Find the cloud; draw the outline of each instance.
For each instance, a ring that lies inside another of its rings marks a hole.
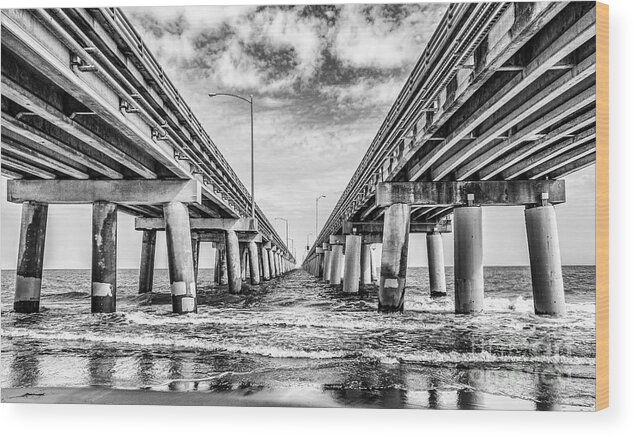
[[[445,8],[431,7],[424,5],[367,5],[355,4],[343,6],[337,31],[333,44],[336,55],[348,65],[361,68],[366,67],[385,69],[400,69],[410,65],[412,61],[419,57],[427,41],[433,32]]]
[[[368,85],[379,89],[381,96],[398,79],[402,82],[423,48],[445,6],[397,5],[317,6],[211,7],[129,9],[132,19],[137,24],[150,47],[168,68],[168,73],[185,75],[188,80],[204,80],[219,87],[240,90],[258,90],[262,95],[294,95],[326,86],[325,96],[341,102],[352,99]],[[364,78],[373,80],[368,84],[363,83]]]

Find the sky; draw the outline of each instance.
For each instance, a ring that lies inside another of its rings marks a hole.
[[[447,5],[434,3],[399,5],[275,6],[230,6],[123,8],[182,96],[246,186],[250,187],[250,124],[248,103],[224,97],[208,98],[209,92],[225,92],[254,97],[255,119],[255,199],[281,236],[285,237],[285,223],[274,217],[288,218],[290,234],[300,260],[308,240],[312,244],[315,232],[315,197],[326,195],[319,203],[319,224],[323,226],[444,12]],[[594,165],[566,178],[567,203],[556,206],[563,264],[594,264]],[[49,207],[48,229],[44,268],[90,268],[90,205]],[[489,207],[484,209],[485,264],[491,265],[528,265],[523,207]],[[21,206],[7,203],[5,195],[0,202],[0,260],[2,269],[15,269]],[[138,269],[141,235],[133,229],[133,217],[119,214],[118,267]],[[410,266],[426,265],[424,235],[412,235],[410,242]],[[156,268],[166,268],[164,235],[157,239]],[[453,241],[451,234],[444,235],[446,264],[452,265]],[[212,266],[210,244],[202,244],[201,267]],[[1,192],[6,194],[6,180],[2,178]]]

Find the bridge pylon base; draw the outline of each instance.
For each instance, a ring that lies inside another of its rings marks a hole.
[[[14,310],[19,313],[39,313],[44,251],[46,232],[48,205],[43,203],[28,201],[22,203],[22,213],[15,288],[14,305]]]
[[[565,315],[566,311],[559,242],[555,211],[553,205],[547,205],[525,209],[525,216],[531,271],[534,306],[536,314],[561,316]]]
[[[170,284],[172,299],[172,308],[174,313],[183,314],[197,311],[196,292],[196,287],[189,215],[186,204],[179,202],[171,202],[163,206],[166,228],[167,253],[168,257]]]
[[[458,207],[454,211],[454,275],[455,297],[455,312],[463,314],[475,313],[483,311],[484,295],[483,252],[482,217],[482,207]]]
[[[430,293],[431,296],[442,296],[446,295],[446,283],[443,245],[442,234],[438,232],[433,232],[426,235],[427,254],[429,275]]]
[[[117,205],[109,202],[98,201],[93,203],[92,218],[92,272],[91,295],[91,313],[110,313],[116,311],[116,269],[117,247]]]
[[[407,268],[409,233],[411,205],[403,203],[394,203],[385,210],[381,267],[378,298],[379,296],[378,308],[380,312],[388,312],[403,311]]]

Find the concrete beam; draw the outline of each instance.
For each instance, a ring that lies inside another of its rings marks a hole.
[[[200,241],[202,242],[223,243],[225,238],[223,231],[211,232],[203,232],[198,233]],[[239,243],[248,243],[252,242],[261,243],[262,239],[261,234],[255,233],[236,232],[237,237]]]
[[[448,181],[426,182],[407,182],[381,183],[377,184],[376,205],[384,207],[399,203],[414,205],[434,205],[459,206],[472,205],[495,206],[534,205],[542,203],[542,194],[547,192],[549,204],[565,203],[565,180],[532,180],[530,181],[474,181],[454,182]]]
[[[252,218],[229,219],[227,218],[190,218],[190,228],[197,231],[206,230],[210,231],[214,230],[219,231],[233,230],[237,232],[258,232],[257,220]],[[137,218],[135,221],[135,230],[165,230],[165,223],[162,218]]]
[[[345,235],[330,235],[329,238],[329,244],[333,245],[334,244],[344,245],[345,243]]]
[[[201,194],[201,184],[194,180],[47,180],[10,180],[7,184],[7,201],[15,203],[21,203],[27,201],[33,201],[51,204],[73,204],[92,203],[96,201],[105,201],[121,204],[148,205],[163,204],[172,202],[191,203],[200,203],[202,199]]]
[[[346,234],[352,233],[353,229],[358,234],[383,234],[384,223],[379,221],[374,221],[372,222],[344,222],[343,227],[343,232]],[[443,233],[452,232],[452,226],[450,220],[439,222],[410,222],[410,233],[422,233],[439,232]]]

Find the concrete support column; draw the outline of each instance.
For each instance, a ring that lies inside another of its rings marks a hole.
[[[248,245],[249,256],[250,262],[250,277],[252,285],[256,285],[260,284],[259,260],[257,243],[255,241],[251,241]]]
[[[525,215],[531,272],[534,306],[536,314],[564,316],[566,311],[559,242],[555,210],[552,204],[525,209]]]
[[[267,252],[268,252],[269,262],[270,272],[271,278],[276,278],[278,275],[276,268],[275,261],[275,253],[272,249],[268,249]]]
[[[248,251],[246,245],[242,243],[239,243],[240,257],[240,264],[241,278],[244,282],[245,281],[247,277]]]
[[[147,293],[153,291],[153,280],[155,256],[156,238],[156,230],[143,230],[140,270],[139,275],[139,294]]]
[[[330,285],[340,285],[343,274],[344,265],[344,261],[343,244],[331,244],[330,275]]]
[[[14,303],[14,310],[19,313],[39,313],[44,252],[47,220],[48,205],[35,202],[23,202],[22,207],[22,212],[16,276]]]
[[[345,259],[345,273],[343,288],[344,293],[358,293],[359,289],[360,274],[361,268],[361,257],[362,237],[359,235],[346,235],[346,239],[345,246],[346,250]]]
[[[459,207],[454,210],[454,276],[455,298],[455,313],[471,313],[483,311],[484,289],[483,259],[482,214],[482,207]]]
[[[323,281],[329,282],[330,278],[330,263],[331,249],[329,248],[324,250],[322,277]]]
[[[324,268],[323,270],[324,264],[324,253],[322,252],[323,253],[318,253],[316,258],[315,259],[315,275],[319,278],[323,277],[324,272]]]
[[[256,243],[256,257],[257,255],[256,262],[258,267],[258,271],[260,276],[260,282],[264,281],[263,274],[264,276],[264,268],[262,259],[261,255],[262,247],[261,249],[261,244]]]
[[[265,247],[261,246],[260,251],[262,266],[262,278],[265,282],[271,279],[268,250]]]
[[[446,285],[443,244],[442,235],[440,232],[427,233],[426,240],[429,276],[430,292],[431,296],[442,296],[446,295]]]
[[[197,311],[195,275],[194,271],[189,214],[186,204],[178,202],[164,204],[163,209],[164,213],[171,294],[173,312],[180,314],[188,313]]]
[[[382,250],[381,269],[379,284],[379,311],[386,312],[403,311],[406,279],[410,220],[411,207],[407,204],[393,204],[386,209],[384,215],[383,246]]]
[[[367,243],[362,243],[361,247],[360,266],[360,284],[367,285],[372,283],[371,270],[371,245]]]
[[[217,271],[215,275],[216,281],[218,285],[228,285],[228,280],[226,250],[226,246],[223,242],[217,245],[216,254],[216,269]]]
[[[240,249],[238,238],[236,232],[232,230],[227,230],[225,235],[226,241],[226,253],[229,289],[230,293],[240,293],[242,285],[241,274]]]
[[[371,262],[371,279],[372,283],[378,283],[380,274],[380,263],[377,258],[382,250],[382,244],[372,244],[370,249],[371,251],[370,264]]]
[[[199,259],[199,254],[200,242],[199,235],[195,233],[192,233],[191,241],[192,247],[192,255],[194,270],[194,275],[196,282],[198,277]]]
[[[99,201],[93,203],[92,218],[92,275],[91,298],[91,312],[96,313],[110,313],[116,311],[116,272],[117,224],[117,204]]]

